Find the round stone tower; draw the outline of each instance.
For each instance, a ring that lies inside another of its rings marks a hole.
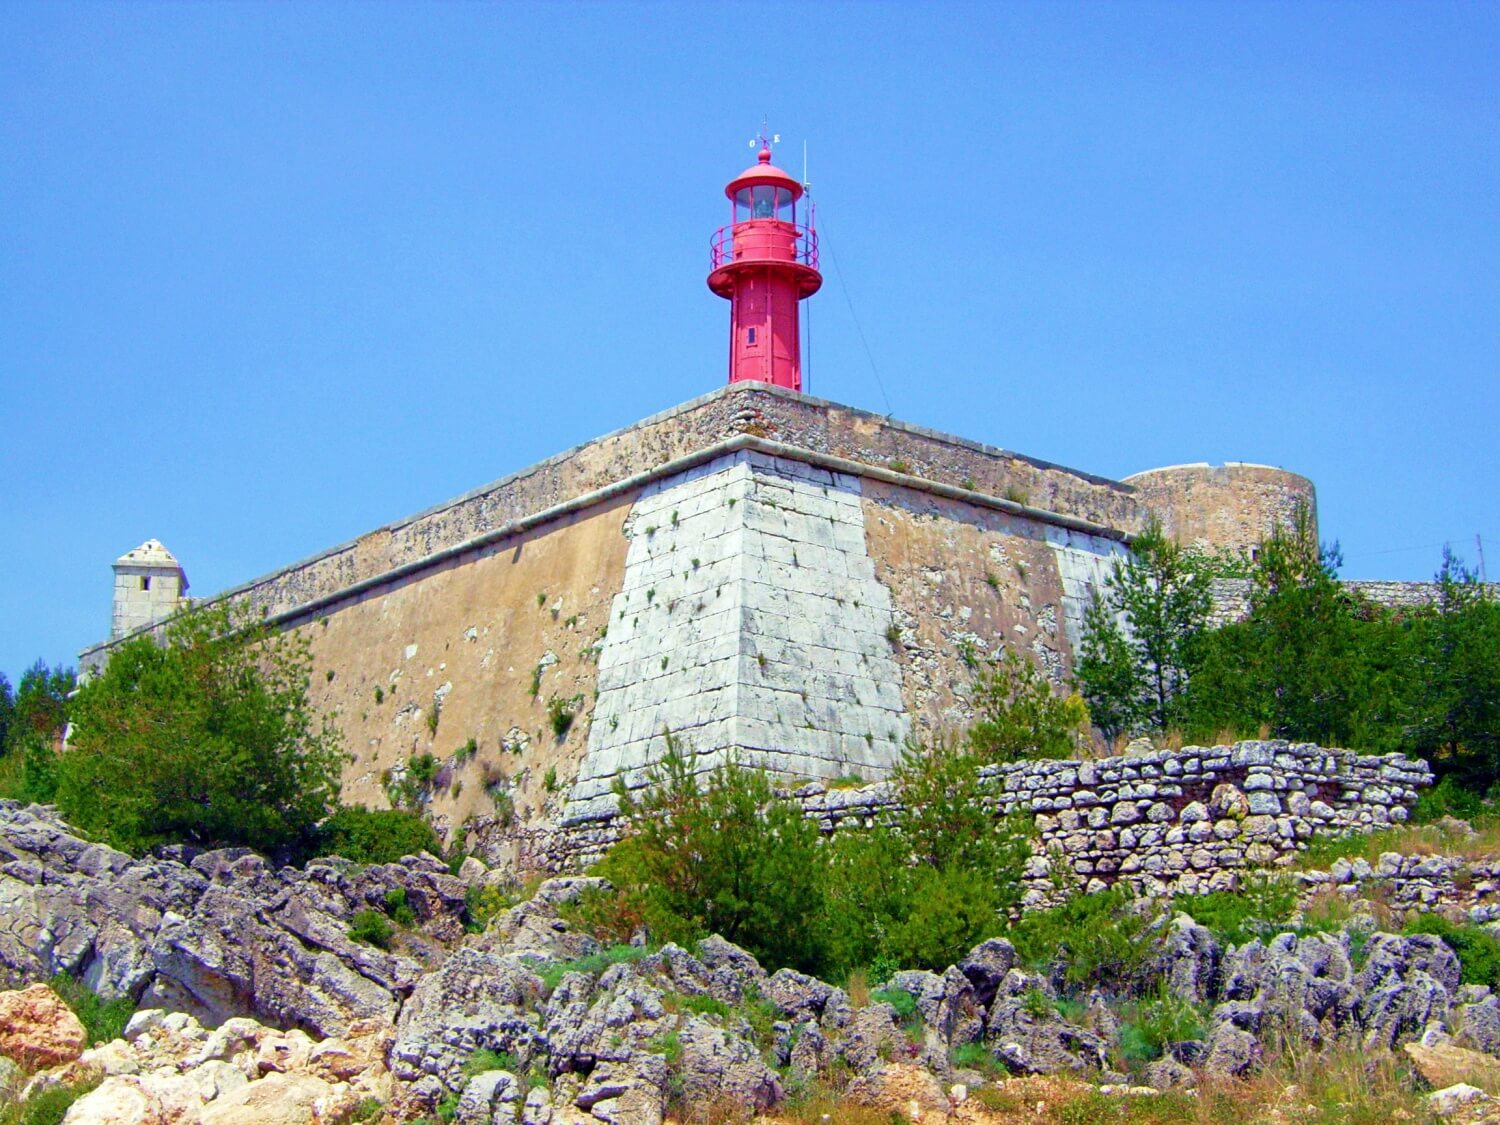
[[[1228,462],[1221,466],[1198,463],[1153,469],[1126,477],[1123,482],[1135,488],[1143,503],[1159,518],[1165,532],[1182,545],[1211,552],[1220,550],[1254,552],[1263,538],[1279,527],[1290,527],[1298,505],[1306,505],[1315,534],[1318,526],[1314,484],[1305,477],[1275,467],[1241,462]]]

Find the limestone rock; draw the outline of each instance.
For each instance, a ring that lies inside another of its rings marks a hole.
[[[166,1125],[169,1120],[159,1101],[142,1087],[141,1080],[121,1077],[109,1077],[93,1090],[73,1104],[63,1118],[64,1125]]]
[[[81,1022],[50,987],[40,984],[18,991],[0,992],[0,1054],[15,1061],[27,1070],[38,1070],[75,1060],[82,1054],[87,1042],[86,1032]]]
[[[1491,1094],[1500,1092],[1500,1059],[1452,1044],[1428,1046],[1418,1042],[1409,1042],[1403,1045],[1403,1049],[1424,1081],[1435,1090],[1462,1083],[1477,1087]]]
[[[542,997],[542,980],[520,963],[473,948],[461,948],[437,971],[423,978],[402,1008],[390,1054],[390,1068],[397,1077],[412,1082],[426,1074],[437,1077],[448,1090],[463,1089],[463,1065],[477,1049],[514,1054],[524,1066],[547,1049],[536,1012],[528,1010]]]

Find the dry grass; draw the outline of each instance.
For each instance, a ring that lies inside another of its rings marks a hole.
[[[862,969],[857,969],[850,973],[845,990],[849,996],[851,1007],[856,1010],[860,1010],[869,1006],[871,992],[866,971]]]
[[[1298,855],[1293,867],[1302,870],[1325,869],[1338,859],[1364,859],[1374,866],[1384,852],[1397,852],[1404,855],[1441,856],[1475,861],[1500,859],[1500,820],[1481,819],[1469,833],[1439,823],[1400,826],[1372,833],[1315,839],[1309,848]]]
[[[769,1116],[755,1119],[759,1125],[887,1125],[913,1121],[943,1121],[965,1125],[1428,1125],[1434,1120],[1405,1061],[1388,1053],[1368,1053],[1352,1040],[1315,1049],[1299,1042],[1288,1044],[1255,1075],[1242,1079],[1204,1077],[1196,1090],[1146,1094],[1105,1094],[1089,1083],[1057,1077],[1014,1078],[972,1091],[964,1103],[952,1106],[924,1104],[914,1118],[906,1086],[898,1080],[889,1085],[892,1096],[864,1105],[831,1089],[813,1090]]]

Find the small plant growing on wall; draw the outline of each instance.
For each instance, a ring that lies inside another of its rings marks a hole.
[[[375,703],[378,705],[383,703],[385,694],[382,686],[377,684],[374,689],[373,695]]]
[[[546,604],[547,596],[546,591],[538,592],[537,599],[537,605],[539,609],[543,608]]]
[[[547,792],[554,793],[558,791],[559,784],[555,765],[548,768],[544,778],[544,786]]]
[[[885,639],[894,647],[900,645],[902,638],[901,632],[898,626],[894,622],[887,626],[885,633]]]
[[[547,708],[549,724],[556,738],[560,740],[565,738],[572,726],[577,713],[583,701],[583,695],[575,695],[568,698],[553,697],[548,703]]]
[[[441,711],[441,699],[435,697],[431,707],[428,711],[426,717],[426,724],[430,736],[435,736],[439,724]]]
[[[905,474],[909,472],[910,466],[904,459],[892,459],[887,463],[890,470],[897,473]]]
[[[1013,484],[1007,486],[1005,493],[1005,499],[1018,504],[1027,504],[1029,497],[1027,491]]]

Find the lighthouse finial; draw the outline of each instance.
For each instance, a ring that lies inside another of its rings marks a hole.
[[[749,145],[752,149],[759,146],[760,150],[758,157],[760,163],[769,163],[773,144],[779,143],[781,139],[779,133],[775,134],[770,133],[767,119],[763,118],[762,124],[759,134],[750,140]]]

